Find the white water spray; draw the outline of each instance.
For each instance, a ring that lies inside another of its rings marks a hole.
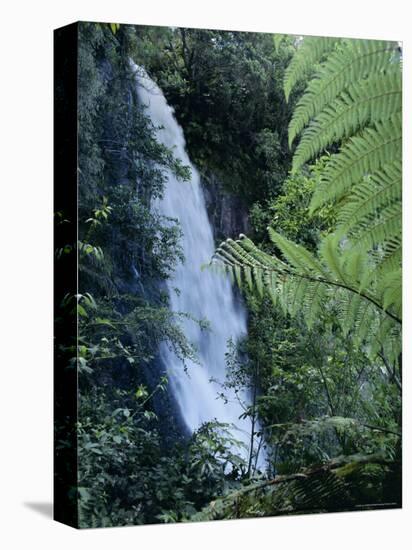
[[[200,326],[190,319],[184,320],[182,327],[187,338],[196,348],[200,364],[187,361],[187,374],[180,360],[166,345],[162,345],[161,354],[168,371],[171,387],[187,427],[193,432],[204,422],[214,420],[236,426],[232,433],[234,437],[249,447],[251,423],[249,419],[239,419],[244,411],[240,402],[250,402],[247,394],[239,395],[225,391],[228,403],[217,397],[218,392],[222,390],[219,384],[211,381],[216,380],[221,383],[225,381],[226,371],[225,355],[229,337],[235,342],[246,333],[246,316],[243,307],[235,303],[232,287],[227,277],[207,269],[202,271],[201,266],[209,262],[215,249],[211,226],[208,218],[199,175],[186,153],[183,131],[174,117],[173,110],[167,103],[162,91],[147,75],[143,69],[133,65],[136,72],[138,95],[157,131],[157,140],[173,150],[175,157],[192,170],[190,182],[179,181],[169,170],[162,200],[152,205],[164,215],[178,220],[183,233],[182,243],[185,261],[177,266],[171,279],[167,281],[171,309],[176,312],[186,312],[196,319],[206,319],[210,324],[210,330],[202,330]],[[243,456],[247,455],[248,451],[242,451]]]

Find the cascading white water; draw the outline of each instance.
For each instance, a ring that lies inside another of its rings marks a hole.
[[[250,420],[239,418],[244,411],[238,399],[248,401],[247,395],[226,394],[229,402],[217,398],[217,393],[222,391],[221,387],[210,379],[224,382],[226,373],[225,355],[229,337],[235,341],[246,333],[246,316],[243,307],[235,303],[232,287],[227,277],[207,269],[201,271],[201,266],[209,262],[215,249],[211,225],[208,218],[199,175],[186,153],[183,131],[174,117],[173,110],[168,104],[161,90],[147,75],[144,70],[134,65],[138,85],[137,90],[140,101],[146,106],[146,111],[157,130],[157,140],[173,150],[175,156],[191,169],[191,182],[178,181],[172,173],[168,172],[163,198],[154,205],[163,215],[178,219],[183,233],[183,249],[185,261],[176,267],[173,277],[167,281],[172,311],[189,313],[195,319],[206,319],[210,324],[210,330],[205,331],[196,323],[189,319],[183,321],[183,330],[189,341],[196,346],[199,364],[188,361],[186,373],[180,359],[165,345],[161,349],[162,357],[170,375],[170,383],[186,425],[193,432],[204,422],[212,420],[235,425],[234,437],[249,446]]]

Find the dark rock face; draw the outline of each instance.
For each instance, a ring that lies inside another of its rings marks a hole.
[[[250,227],[247,208],[238,197],[225,190],[223,185],[213,173],[201,174],[201,178],[208,216],[213,229],[215,242],[218,243],[227,238],[237,238],[241,232],[246,234],[250,231]]]

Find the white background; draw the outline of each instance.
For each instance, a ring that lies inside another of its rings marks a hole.
[[[407,214],[410,210],[410,160],[406,153],[411,154],[411,16],[408,12],[408,3],[396,0],[276,1],[205,0],[201,1],[159,0],[143,3],[136,0],[7,1],[3,0],[0,21],[0,110],[1,193],[0,208],[1,347],[0,429],[0,544],[4,549],[49,548],[69,549],[144,548],[249,549],[263,547],[295,549],[404,549],[411,515],[410,472],[410,391],[405,392],[405,500],[403,511],[365,512],[182,525],[136,527],[78,531],[50,521],[52,490],[52,120],[52,29],[77,20],[92,20],[279,32],[393,39],[404,41],[405,69],[405,192],[404,196],[405,238],[405,311],[410,310],[407,276],[410,272],[411,225]],[[409,353],[405,350],[405,381],[409,379]],[[412,340],[409,321],[404,334],[404,344]]]

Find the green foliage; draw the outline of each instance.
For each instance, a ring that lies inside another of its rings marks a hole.
[[[385,373],[372,362],[365,351],[355,349],[336,324],[336,316],[333,312],[318,318],[312,331],[308,331],[300,318],[286,319],[274,309],[269,298],[260,299],[252,294],[248,295],[249,323],[248,336],[242,349],[252,366],[257,364],[259,374],[257,403],[259,420],[272,453],[270,462],[275,472],[288,473],[295,472],[309,464],[341,454],[359,452],[369,453],[389,446],[393,449],[398,440],[391,432],[398,432],[400,405],[398,389],[392,373]],[[350,418],[347,430],[340,435],[332,421],[325,421],[331,417]],[[376,432],[366,428],[365,424],[376,427]]]
[[[355,254],[352,249],[341,244],[338,236],[332,234],[322,240],[317,257],[303,247],[287,239],[269,227],[269,234],[272,241],[281,252],[286,262],[278,256],[263,252],[244,236],[238,241],[226,240],[216,252],[215,257],[219,264],[224,263],[226,270],[235,273],[240,284],[244,281],[250,285],[252,281],[258,293],[262,294],[264,288],[275,304],[279,304],[286,313],[303,315],[310,329],[329,303],[337,309],[340,322],[344,333],[352,333],[355,344],[361,345],[367,337],[372,346],[371,352],[376,354],[382,346],[388,344],[388,354],[392,361],[396,361],[400,351],[399,339],[401,318],[401,311],[398,288],[400,274],[391,274],[377,280],[375,266],[364,258],[362,250]]]
[[[304,40],[285,82],[286,94],[304,73],[306,66],[302,60],[311,57],[320,61],[319,69],[296,106],[289,128],[289,143],[306,127],[294,157],[295,170],[307,159],[321,153],[327,144],[340,143],[340,150],[330,156],[320,173],[311,204],[311,212],[333,202],[338,230],[320,240],[317,256],[269,227],[269,235],[278,253],[268,255],[243,236],[236,242],[228,240],[217,250],[216,258],[235,274],[239,283],[243,280],[254,284],[258,293],[266,289],[275,304],[279,302],[285,312],[303,314],[310,328],[326,306],[336,308],[344,334],[352,333],[356,345],[368,341],[373,355],[385,346],[390,361],[397,362],[400,351],[401,296],[400,262],[401,232],[401,96],[400,65],[396,46],[392,43],[356,40],[343,40],[327,45],[322,40]]]
[[[361,128],[370,121],[383,121],[389,119],[401,110],[402,94],[402,88],[401,75],[396,64],[388,73],[375,75],[360,83],[350,85],[345,93],[340,96],[337,100],[318,114],[316,118],[307,128],[304,132],[295,153],[293,164],[296,169],[310,159],[315,157],[317,153],[345,137],[351,137],[357,129]]]
[[[286,69],[284,79],[284,88],[286,99],[288,100],[291,92],[298,82],[312,73],[315,67],[324,56],[334,48],[339,39],[326,37],[305,37],[302,43]]]
[[[116,23],[109,23],[109,26],[114,35],[116,35],[117,32],[120,28],[120,24]]]
[[[397,47],[395,43],[369,40],[345,39],[337,42],[334,51],[329,51],[326,59],[321,65],[315,77],[310,80],[305,92],[296,105],[289,127],[289,143],[291,144],[295,138],[309,122],[332,104],[332,110],[334,100],[351,90],[355,83],[363,84],[365,79],[378,73],[382,73],[391,68],[396,61],[395,57]],[[306,45],[307,49],[313,52],[317,58],[317,40]],[[289,84],[286,80],[284,89],[288,90]]]
[[[399,480],[391,464],[380,453],[373,455],[356,455],[337,458],[322,465],[309,468],[295,474],[277,477],[266,481],[253,483],[248,487],[242,488],[212,502],[192,519],[197,521],[280,515],[313,512],[329,512],[353,509],[355,502],[358,508],[373,509],[392,483],[391,498],[399,501]]]
[[[271,243],[268,239],[267,226],[271,226],[292,240],[307,247],[311,250],[316,250],[319,239],[322,233],[327,233],[336,223],[336,217],[330,207],[323,207],[310,216],[309,209],[310,197],[320,181],[320,176],[325,166],[328,157],[324,156],[307,170],[302,170],[289,175],[282,185],[282,192],[275,198],[271,198],[263,204],[255,203],[252,207],[250,213],[251,222],[255,236],[261,243],[266,251],[271,251]]]
[[[155,392],[150,394],[145,386],[139,386],[133,396],[124,391],[108,388],[104,390],[96,388],[80,401],[82,419],[78,426],[79,460],[81,464],[78,487],[80,527],[106,527],[110,526],[182,521],[197,512],[212,499],[237,485],[235,469],[239,467],[239,458],[229,450],[233,443],[222,425],[215,423],[206,424],[187,442],[177,439],[165,450],[161,434],[157,428],[159,421],[149,404]],[[166,384],[162,381],[154,391],[166,392]],[[128,406],[123,406],[126,397]],[[228,474],[228,464],[232,468]]]
[[[271,35],[265,34],[193,29],[162,29],[150,27],[139,27],[135,59],[144,66],[161,87],[169,103],[174,107],[177,119],[184,129],[190,157],[202,173],[212,172],[222,180],[228,190],[242,198],[246,204],[276,193],[287,173],[290,157],[287,142],[287,125],[296,95],[292,97],[289,106],[283,97],[282,82],[285,69],[295,49],[292,37],[284,37],[276,49]]]
[[[70,253],[77,253],[79,264],[79,293],[75,296],[67,295],[60,306],[78,320],[78,340],[62,352],[69,356],[69,367],[77,370],[79,390],[78,444],[79,478],[78,500],[80,526],[84,527],[169,521],[189,515],[213,496],[225,474],[216,470],[208,492],[201,490],[206,474],[195,469],[190,474],[185,458],[191,443],[183,440],[177,428],[166,377],[158,364],[159,346],[164,344],[170,347],[182,361],[182,370],[187,360],[196,361],[195,351],[181,330],[181,321],[188,318],[188,314],[171,312],[162,285],[183,257],[180,245],[181,231],[176,221],[164,218],[150,208],[151,200],[161,197],[167,170],[171,170],[183,181],[189,177],[189,170],[178,162],[170,151],[156,141],[154,126],[146,117],[135,96],[135,81],[127,62],[133,38],[132,28],[82,23],[80,27],[79,56],[79,244],[67,246],[57,253],[61,258]],[[225,445],[223,432],[215,441],[220,441],[222,453]]]
[[[314,209],[328,202],[337,202],[343,198],[350,198],[349,193],[352,187],[363,180],[365,174],[380,176],[380,170],[388,164],[396,163],[395,167],[400,167],[401,155],[401,117],[398,113],[386,122],[377,122],[373,128],[367,128],[359,135],[355,135],[343,146],[338,154],[332,156],[323,175],[321,184],[316,191],[312,200],[312,208]],[[385,202],[378,207],[386,206]],[[397,184],[400,186],[400,179]]]
[[[401,117],[402,95],[401,68],[397,46],[391,42],[344,40],[321,66],[316,79],[312,80],[296,108],[289,131],[290,141],[307,125],[294,156],[295,169],[333,143],[341,144],[340,151],[332,155],[314,192],[311,204],[312,212],[328,203],[336,204],[339,235],[348,238],[355,255],[359,252],[373,257],[376,271],[377,287],[381,289],[386,286],[385,281],[392,281],[390,299],[384,299],[380,290],[382,306],[386,311],[390,303],[400,316],[401,301],[400,268],[401,244],[401,148],[402,130]]]
[[[210,503],[196,518],[211,519],[281,514],[315,509],[322,510],[374,504],[384,497],[399,503],[400,411],[401,365],[400,361],[401,293],[401,163],[401,81],[398,54],[395,45],[381,42],[304,38],[285,74],[285,92],[287,96],[298,81],[309,77],[308,87],[297,104],[289,128],[290,144],[300,132],[304,132],[294,154],[293,169],[279,197],[253,207],[252,220],[259,247],[245,236],[222,243],[215,253],[213,265],[230,273],[247,297],[251,317],[246,345],[251,363],[259,364],[258,414],[271,452],[274,480],[257,483]],[[303,163],[324,153],[327,147],[332,148],[307,171]],[[279,308],[290,316],[282,319],[278,314]],[[305,466],[324,462],[321,469]],[[268,240],[262,232],[268,226]]]

